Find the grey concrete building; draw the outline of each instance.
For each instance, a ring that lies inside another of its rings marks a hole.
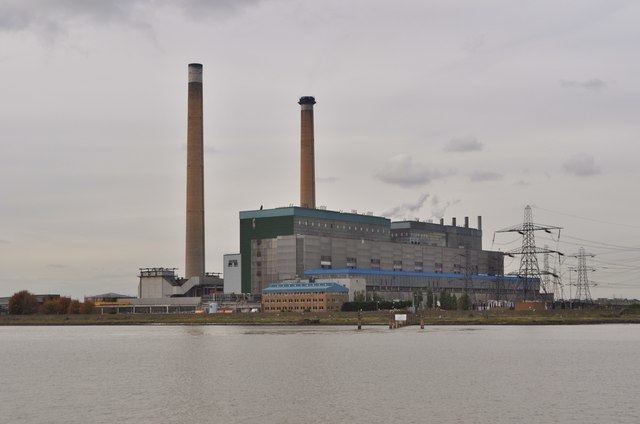
[[[270,284],[279,281],[303,277],[306,271],[317,269],[356,269],[424,273],[422,272],[486,275],[501,275],[503,271],[502,253],[482,250],[482,230],[416,221],[392,222],[387,218],[364,214],[350,213],[293,207],[240,212],[240,228],[242,267],[242,292],[259,293]]]
[[[224,287],[224,294],[238,294],[242,293],[241,284],[241,256],[238,252],[237,254],[227,254],[223,255],[223,263],[224,269],[223,273]]]

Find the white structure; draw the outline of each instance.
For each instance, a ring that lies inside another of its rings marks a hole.
[[[143,299],[166,298],[164,297],[180,296],[197,297],[208,294],[213,291],[218,291],[222,286],[222,282],[217,275],[210,274],[206,274],[202,277],[198,276],[187,279],[176,276],[175,268],[141,268],[139,276],[138,298]]]
[[[363,297],[366,296],[366,279],[361,277],[357,277],[355,278],[330,278],[326,279],[322,278],[316,278],[315,282],[321,283],[334,282],[348,289],[349,293],[348,297],[350,302],[354,301],[356,294],[361,294]]]
[[[238,294],[242,293],[241,282],[241,255],[239,254],[223,254],[223,263],[224,269],[223,273],[224,287],[223,292],[226,294]]]

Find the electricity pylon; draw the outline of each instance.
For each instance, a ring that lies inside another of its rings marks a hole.
[[[596,285],[589,282],[588,273],[595,271],[595,269],[587,266],[587,257],[593,257],[596,255],[589,253],[587,253],[583,247],[580,247],[578,253],[570,256],[577,258],[578,262],[578,266],[575,269],[577,273],[577,282],[575,283],[576,289],[575,298],[579,301],[590,302],[592,299],[590,291],[590,287]]]
[[[545,244],[544,249],[547,250],[544,254],[543,259],[543,268],[542,275],[543,287],[546,287],[547,289],[551,288],[555,300],[564,299],[564,290],[561,278],[557,267],[550,268],[549,259],[549,246]],[[558,265],[560,265],[560,261],[558,259]]]
[[[562,255],[564,254],[559,251],[536,247],[535,240],[535,231],[544,231],[552,235],[551,230],[557,230],[559,239],[561,227],[538,224],[533,222],[532,211],[531,206],[527,205],[524,211],[524,219],[522,224],[496,231],[496,233],[516,232],[522,235],[522,247],[504,253],[509,256],[521,255],[519,270],[516,275],[523,279],[523,300],[527,300],[534,295],[530,295],[532,282],[536,278],[540,283],[540,287],[545,294],[549,293],[551,289],[542,277],[548,274],[557,277],[557,275],[547,270],[540,271],[537,254],[551,253]]]

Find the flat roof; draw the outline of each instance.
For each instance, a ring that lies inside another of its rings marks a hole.
[[[446,225],[431,222],[427,222],[411,220],[405,220],[401,221],[395,221],[391,223],[391,230],[400,229],[413,229],[434,232],[443,232],[462,234],[469,234],[478,235],[483,231],[476,228],[460,226]]]
[[[288,293],[292,292],[299,293],[317,292],[319,291],[333,293],[348,293],[349,291],[346,287],[334,282],[324,282],[322,283],[276,283],[272,284],[263,290],[263,293],[271,294],[282,293]]]
[[[387,276],[410,277],[420,277],[428,279],[456,279],[463,280],[466,278],[465,274],[449,273],[423,272],[398,271],[388,270],[360,269],[343,268],[341,269],[316,269],[308,270],[303,273],[307,276],[326,276],[345,275],[364,276],[368,275],[373,276]],[[469,278],[473,281],[495,281],[500,280],[511,283],[521,282],[523,279],[516,276],[493,276],[480,274],[478,275],[470,275]],[[531,281],[538,281],[538,279],[532,277]]]
[[[287,216],[312,218],[329,220],[344,221],[363,223],[378,225],[389,226],[391,222],[388,218],[378,216],[344,212],[326,210],[322,209],[312,209],[294,206],[287,207],[259,210],[240,211],[239,216],[241,220],[245,219],[283,217]]]
[[[108,293],[100,294],[88,296],[85,296],[85,298],[134,298],[135,296],[121,294],[110,292]]]

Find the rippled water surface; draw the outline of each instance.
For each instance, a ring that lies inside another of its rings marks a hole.
[[[477,423],[640,423],[640,325],[602,325],[598,326],[562,326],[430,327],[422,332],[416,326],[392,331],[382,327],[371,327],[358,332],[351,327],[142,326],[78,327],[0,327],[0,423]]]

